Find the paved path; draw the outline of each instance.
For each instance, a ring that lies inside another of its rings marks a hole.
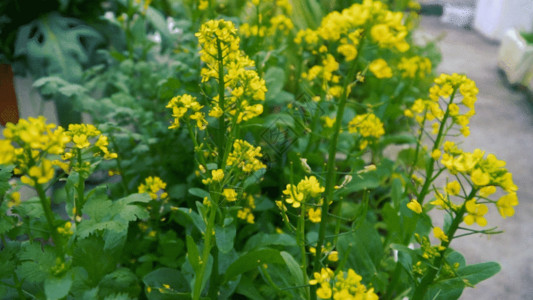
[[[478,148],[494,154],[500,159],[506,161],[508,170],[513,173],[513,178],[519,189],[518,193],[520,204],[517,208],[515,216],[503,220],[494,208],[490,207],[489,226],[498,226],[505,234],[489,236],[470,236],[454,241],[451,246],[464,254],[469,264],[490,261],[498,261],[502,267],[500,273],[473,288],[466,289],[461,299],[533,299],[533,231],[531,227],[533,222],[533,105],[523,94],[509,89],[503,82],[497,67],[498,44],[488,41],[474,31],[457,28],[442,24],[437,17],[422,16],[420,33],[434,38],[444,34],[444,38],[438,43],[441,50],[443,59],[437,72],[454,73],[463,73],[476,82],[480,91],[476,105],[476,113],[471,122],[471,135],[464,141],[463,148],[468,151]]]

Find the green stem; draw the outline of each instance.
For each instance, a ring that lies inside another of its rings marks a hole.
[[[81,216],[81,210],[84,203],[85,180],[80,171],[78,174],[78,184],[77,188],[78,198],[75,202],[76,211],[75,216],[76,224],[77,222],[77,216]],[[78,165],[81,171],[83,163],[81,149],[77,149],[77,153]]]
[[[213,201],[209,207],[210,208],[209,217],[205,234],[205,238],[200,270],[197,275],[195,280],[193,292],[193,300],[197,300],[200,299],[202,288],[203,279],[208,264],[209,256],[212,245],[211,246],[216,213],[217,209]]]
[[[301,257],[301,263],[300,267],[304,278],[304,282],[308,282],[307,271],[307,254],[306,250],[305,231],[305,221],[306,207],[305,203],[302,203],[301,208],[301,212],[298,221],[298,234],[297,239],[300,247]],[[309,299],[309,291],[310,290],[306,289],[306,298]]]
[[[420,193],[417,198],[417,201],[422,205],[426,196],[429,191],[430,184],[433,182],[434,178],[433,179],[434,165],[435,161],[430,154],[430,159],[428,165],[426,169],[426,175],[425,182]],[[453,101],[455,97],[456,90],[454,89],[449,102],[446,110],[441,122],[437,136],[433,146],[432,151],[433,151],[439,148],[442,140],[445,135],[444,133],[446,126],[447,120],[449,116],[450,112],[449,108]],[[423,130],[423,128],[420,129]]]
[[[123,167],[122,166],[122,162],[121,155],[118,155],[117,158],[116,157],[117,166],[119,173],[122,178],[120,181],[125,194],[123,195],[129,195],[130,193],[128,186],[129,181],[127,177]],[[114,149],[117,153],[118,154],[119,150],[114,136],[113,135],[109,135],[112,144]]]
[[[218,104],[223,113],[218,120],[217,142],[219,155],[220,153],[219,165],[222,165],[223,158],[225,151],[225,135],[226,131],[225,116],[225,90],[224,73],[224,69],[223,52],[221,42],[217,37],[218,65],[218,94],[219,98]]]
[[[447,233],[448,238],[448,242],[442,242],[441,245],[445,249],[440,252],[440,256],[436,258],[436,260],[433,267],[428,269],[428,273],[423,277],[420,283],[416,288],[412,298],[412,300],[423,300],[425,295],[426,294],[430,284],[432,284],[436,276],[440,270],[445,260],[444,256],[446,251],[451,243],[458,228],[463,219],[463,217],[466,211],[466,201],[470,200],[475,195],[476,191],[474,188],[473,190],[462,206],[457,213]]]
[[[35,183],[35,188],[37,192],[44,212],[47,222],[53,241],[56,246],[56,250],[58,254],[62,254],[63,248],[62,241],[54,225],[54,218],[53,213],[51,209],[51,204],[49,200],[46,196],[43,188],[41,184],[37,182],[37,179],[33,178],[32,179]]]
[[[343,91],[339,103],[335,123],[333,127],[333,135],[331,138],[331,142],[329,146],[326,178],[325,195],[321,210],[321,222],[319,228],[319,234],[316,249],[316,255],[314,259],[313,268],[313,272],[319,272],[321,265],[322,248],[325,238],[326,228],[328,224],[329,212],[329,202],[333,200],[334,187],[336,180],[336,175],[335,171],[336,163],[335,158],[337,151],[337,144],[348,96],[348,86],[352,77],[353,77],[355,71],[355,67],[353,67],[346,78],[343,87]]]

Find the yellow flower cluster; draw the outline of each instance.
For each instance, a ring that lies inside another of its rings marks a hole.
[[[74,233],[72,227],[72,223],[70,222],[66,222],[63,226],[59,226],[57,229],[58,233],[65,236],[70,236]]]
[[[387,78],[391,78],[393,74],[392,73],[392,69],[390,68],[385,60],[380,58],[375,60],[370,63],[369,68],[369,69],[377,78],[382,79]]]
[[[245,192],[242,197],[247,201],[241,205],[244,207],[240,209],[237,213],[237,217],[251,224],[254,224],[255,220],[255,218],[252,211],[255,209],[255,200],[253,196],[251,195],[247,195]]]
[[[439,245],[435,246],[432,245],[428,237],[424,236],[421,236],[417,233],[415,233],[415,237],[416,241],[420,244],[422,252],[422,257],[425,259],[431,259],[435,257],[439,257],[441,255],[440,251],[445,250],[445,247]],[[434,235],[437,234],[440,238],[448,237],[443,233],[441,235],[439,231],[440,227],[435,234],[435,229],[434,231]]]
[[[249,38],[253,36],[263,37],[270,36],[274,36],[279,33],[287,34],[295,27],[291,19],[286,15],[291,15],[292,11],[292,6],[288,0],[264,0],[260,1],[250,1],[247,8],[249,11],[258,12],[254,14],[247,14],[246,22],[241,25],[238,32],[244,37]]]
[[[370,140],[379,138],[385,134],[383,123],[381,121],[378,117],[371,113],[364,114],[358,115],[351,120],[348,124],[348,131],[351,133],[356,133],[362,136],[363,139],[360,143],[360,148],[361,150],[366,148]]]
[[[315,272],[312,279],[308,282],[312,285],[319,285],[316,291],[317,297],[321,299],[350,300],[375,300],[379,299],[373,288],[368,289],[365,285],[361,283],[362,277],[356,273],[353,269],[350,269],[346,272],[338,271],[337,276],[330,268],[322,268],[320,273]]]
[[[112,159],[117,158],[117,154],[109,151],[108,147],[109,143],[108,141],[108,137],[102,134],[94,125],[90,124],[70,124],[67,131],[65,133],[71,140],[74,144],[70,151],[65,153],[63,156],[63,160],[68,160],[75,156],[78,148],[79,150],[92,148],[94,152],[94,156],[98,156],[103,154],[103,159]],[[93,140],[93,143],[90,141]]]
[[[289,204],[296,208],[300,207],[302,202],[306,201],[310,197],[315,198],[321,195],[325,190],[320,184],[315,176],[307,177],[307,176],[297,184],[299,185],[287,184],[286,189],[282,192],[285,196],[285,201]]]
[[[316,65],[312,67],[306,72],[302,73],[302,78],[307,80],[311,82],[315,80],[315,79],[319,79],[322,88],[329,91],[327,92],[334,97],[339,97],[342,90],[341,86],[338,84],[340,80],[340,75],[334,75],[335,72],[339,70],[339,63],[336,61],[334,56],[330,54],[326,54],[323,60],[321,65]],[[329,97],[326,99],[330,99]]]
[[[495,204],[503,218],[514,215],[514,206],[519,205],[516,193],[518,189],[514,183],[512,178],[512,174],[505,169],[505,162],[497,159],[493,154],[488,154],[485,158],[485,152],[477,149],[472,152],[465,152],[458,148],[453,142],[448,141],[444,143],[442,158],[440,161],[452,174],[464,174],[465,178],[469,178],[474,187],[478,192],[477,194],[484,199]],[[481,226],[486,226],[486,221],[483,216],[488,212],[488,207],[484,204],[479,202],[475,199],[470,199],[465,204],[467,215],[464,220],[468,225],[475,223]],[[449,196],[454,196],[459,194],[461,190],[461,184],[455,180],[447,184],[445,190],[446,194],[436,193],[436,200],[430,203],[443,209],[451,209],[456,210],[460,207],[450,201]],[[498,200],[494,201],[487,198],[496,192],[498,186],[507,193]]]
[[[156,200],[159,199],[163,200],[167,198],[168,194],[165,192],[166,184],[162,179],[156,176],[154,177],[150,176],[145,179],[145,181],[138,186],[138,192],[141,193],[145,193],[149,194],[152,200]]]
[[[416,112],[416,121],[421,125],[426,121],[437,121],[432,124],[433,134],[439,133],[440,123],[447,112],[452,119],[454,124],[458,124],[461,127],[460,132],[467,137],[470,133],[468,125],[471,117],[475,114],[474,105],[477,99],[478,90],[474,82],[465,76],[453,73],[452,75],[442,74],[433,82],[435,83],[430,89],[429,100],[418,99],[414,103],[411,108],[404,111],[404,114],[408,117],[413,117]],[[461,103],[466,111],[462,113],[459,105],[453,101],[457,94],[457,90],[462,97]],[[449,101],[444,100],[446,109],[442,110],[438,100],[442,99],[446,99],[450,97]]]
[[[238,139],[233,143],[233,151],[229,155],[227,161],[227,166],[234,166],[246,173],[250,173],[267,167],[258,159],[262,157],[261,151],[261,147],[255,147],[246,141]]]
[[[0,141],[0,164],[15,164],[14,174],[22,175],[21,181],[26,184],[33,186],[37,183],[42,184],[46,183],[53,179],[55,174],[52,161],[47,158],[47,155],[58,155],[63,154],[66,145],[70,140],[62,127],[51,124],[46,124],[46,119],[42,116],[35,118],[21,119],[17,124],[7,123],[6,127],[3,132],[5,139]]]
[[[254,66],[254,62],[240,51],[239,46],[240,39],[236,35],[236,30],[232,22],[223,20],[210,20],[203,24],[196,35],[202,48],[200,52],[202,61],[207,65],[201,71],[203,83],[212,78],[216,79],[220,85],[223,85],[228,95],[222,102],[219,96],[213,97],[209,114],[211,117],[220,118],[226,111],[232,116],[237,116],[237,122],[246,121],[260,115],[263,111],[263,104],[253,102],[258,101],[263,101],[267,90],[264,79],[260,78],[255,70],[247,69]]]
[[[330,41],[341,41],[341,44],[350,44],[349,39],[341,40],[352,32],[370,25],[370,33],[372,40],[382,48],[394,48],[402,52],[409,50],[409,44],[404,40],[408,32],[406,27],[403,24],[403,13],[399,12],[393,12],[387,9],[386,5],[379,1],[366,0],[359,4],[355,4],[341,12],[336,11],[329,14],[323,19],[320,26],[317,30],[318,34],[323,40]]]
[[[3,132],[5,139],[0,142],[0,164],[13,164],[17,167],[14,170],[15,174],[22,175],[21,181],[27,185],[44,184],[53,179],[55,175],[54,165],[60,166],[68,173],[70,168],[66,163],[57,158],[61,155],[62,160],[69,160],[77,155],[77,153],[85,149],[92,151],[94,156],[101,156],[105,159],[117,158],[117,154],[109,151],[107,138],[91,124],[71,124],[68,131],[54,124],[46,124],[46,119],[41,116],[37,118],[22,119],[16,124],[8,123]],[[72,147],[67,146],[70,142],[74,143]],[[48,155],[52,155],[55,159],[50,159]]]
[[[398,69],[402,72],[402,76],[407,78],[424,77],[431,73],[432,67],[431,61],[428,58],[419,56],[414,56],[409,58],[403,57],[398,65]]]
[[[184,94],[184,95],[173,97],[169,102],[166,107],[172,109],[172,116],[174,119],[173,123],[169,127],[168,129],[179,128],[180,124],[180,119],[192,120],[196,122],[196,126],[201,130],[205,130],[208,124],[205,118],[205,113],[200,111],[204,106],[200,105],[196,98],[188,94]]]

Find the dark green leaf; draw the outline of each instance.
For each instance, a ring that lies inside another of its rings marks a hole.
[[[265,263],[269,263],[284,264],[285,262],[278,250],[272,249],[267,248],[267,249],[254,250],[243,255],[232,264],[228,268],[226,272],[224,277],[224,281],[228,281],[245,272],[252,270]]]
[[[143,281],[147,287],[151,288],[150,292],[146,294],[149,300],[170,299],[190,299],[190,291],[185,277],[178,270],[167,268],[159,268],[144,276]],[[158,289],[165,287],[162,285],[167,285],[171,287],[169,292],[166,288],[164,293],[160,293]]]
[[[186,238],[187,254],[188,260],[192,267],[195,272],[198,272],[200,268],[200,264],[201,258],[200,253],[196,244],[196,243],[193,238],[189,235],[188,234]]]

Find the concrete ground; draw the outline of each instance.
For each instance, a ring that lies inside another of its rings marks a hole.
[[[464,254],[468,264],[495,261],[501,264],[502,270],[495,276],[479,284],[474,288],[467,288],[460,299],[533,299],[533,231],[530,227],[533,223],[533,143],[533,105],[524,94],[509,88],[498,71],[497,64],[498,44],[487,40],[474,31],[455,27],[441,23],[437,17],[422,16],[419,32],[420,36],[430,39],[443,36],[438,44],[442,53],[442,62],[438,68],[438,72],[447,73],[463,73],[476,82],[480,92],[476,106],[476,114],[471,121],[471,135],[465,139],[462,148],[469,151],[479,148],[495,155],[500,159],[506,161],[508,170],[512,173],[515,184],[519,187],[518,195],[520,203],[514,216],[503,220],[494,207],[489,207],[488,227],[495,226],[504,231],[503,234],[487,236],[473,235],[456,240],[452,243],[452,247]]]

